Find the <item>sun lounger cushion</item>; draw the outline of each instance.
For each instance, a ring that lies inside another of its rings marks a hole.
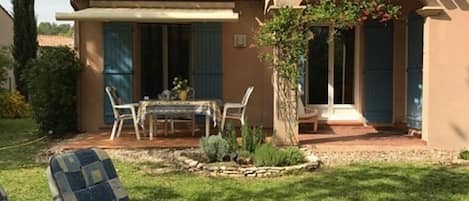
[[[98,149],[84,149],[55,156],[50,161],[47,172],[48,176],[50,189],[54,200],[61,201],[129,201],[129,198],[118,177],[116,171],[112,162],[108,155],[102,150]]]

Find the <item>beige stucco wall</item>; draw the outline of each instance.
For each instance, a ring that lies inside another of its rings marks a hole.
[[[86,131],[96,131],[99,127],[103,125],[103,99],[104,95],[103,84],[103,56],[102,23],[98,22],[79,22],[79,30],[80,40],[78,47],[81,60],[86,66],[83,72],[81,73],[79,81],[78,98],[78,119],[79,129]]]
[[[423,137],[427,140],[429,145],[441,147],[459,149],[469,147],[469,59],[468,55],[469,39],[466,34],[469,33],[469,5],[460,1],[438,1],[438,4],[444,8],[444,13],[440,16],[428,17],[425,24],[424,45],[424,70],[423,93]]]
[[[11,18],[8,14],[4,12],[4,10],[0,8],[0,46],[9,46],[12,44],[13,38],[13,22]]]
[[[223,95],[224,101],[233,102],[240,102],[245,91],[248,86],[254,86],[255,88],[249,103],[247,111],[248,121],[253,124],[261,124],[265,127],[272,127],[273,101],[272,85],[271,78],[272,72],[265,64],[261,63],[258,56],[260,50],[254,46],[254,37],[259,25],[256,18],[262,21],[264,17],[263,10],[263,3],[260,1],[235,1],[236,6],[235,11],[240,13],[239,21],[234,23],[223,23],[223,40],[222,44],[223,54]],[[234,34],[246,34],[247,42],[247,47],[243,48],[239,48],[233,47],[233,40]]]
[[[0,48],[8,48],[12,45],[13,41],[13,22],[11,17],[1,8],[0,9]],[[4,83],[0,83],[0,87],[7,89],[12,89],[16,88],[15,83],[14,75],[12,69],[8,69],[7,72],[7,79]]]

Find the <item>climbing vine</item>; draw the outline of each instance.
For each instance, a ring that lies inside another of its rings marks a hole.
[[[292,141],[297,126],[295,96],[297,90],[299,79],[303,76],[299,69],[300,61],[304,59],[308,47],[309,41],[315,39],[312,30],[314,26],[327,24],[334,26],[338,30],[349,29],[370,20],[384,22],[398,18],[400,14],[401,6],[395,4],[390,0],[307,0],[305,7],[301,9],[288,7],[283,7],[273,12],[272,17],[265,21],[260,28],[257,35],[257,45],[260,47],[268,47],[273,49],[272,52],[261,54],[261,59],[265,62],[269,63],[273,68],[277,79],[275,88],[278,95],[278,113],[287,123],[287,131]]]

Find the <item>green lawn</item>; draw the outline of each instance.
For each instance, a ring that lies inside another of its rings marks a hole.
[[[385,200],[408,201],[425,200],[469,200],[469,169],[458,167],[432,166],[428,164],[360,164],[336,168],[322,169],[313,173],[301,175],[267,179],[246,179],[212,178],[180,173],[173,173],[162,176],[155,176],[149,175],[139,168],[139,164],[124,163],[116,161],[118,172],[133,201],[180,200],[225,200],[229,201],[248,200],[371,200],[381,201]],[[51,200],[45,176],[45,164],[35,163],[34,155],[47,146],[45,142],[35,144],[4,151],[0,151],[0,184],[4,186],[9,194],[12,201],[43,201]],[[35,132],[34,124],[29,120],[0,120],[0,147],[25,141],[39,137]]]

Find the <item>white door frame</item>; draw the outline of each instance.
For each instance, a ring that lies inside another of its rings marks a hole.
[[[328,25],[316,25],[319,27],[329,27],[329,36],[330,40],[328,40],[328,104],[309,104],[309,70],[308,59],[306,59],[305,64],[305,99],[307,107],[317,109],[321,112],[320,119],[323,120],[355,120],[362,121],[362,115],[357,110],[356,105],[359,100],[359,75],[359,53],[360,47],[359,49],[360,32],[359,27],[355,27],[354,56],[354,100],[354,104],[334,104],[334,67],[335,41],[333,37],[335,27]],[[346,115],[338,115],[337,111],[341,110]]]

